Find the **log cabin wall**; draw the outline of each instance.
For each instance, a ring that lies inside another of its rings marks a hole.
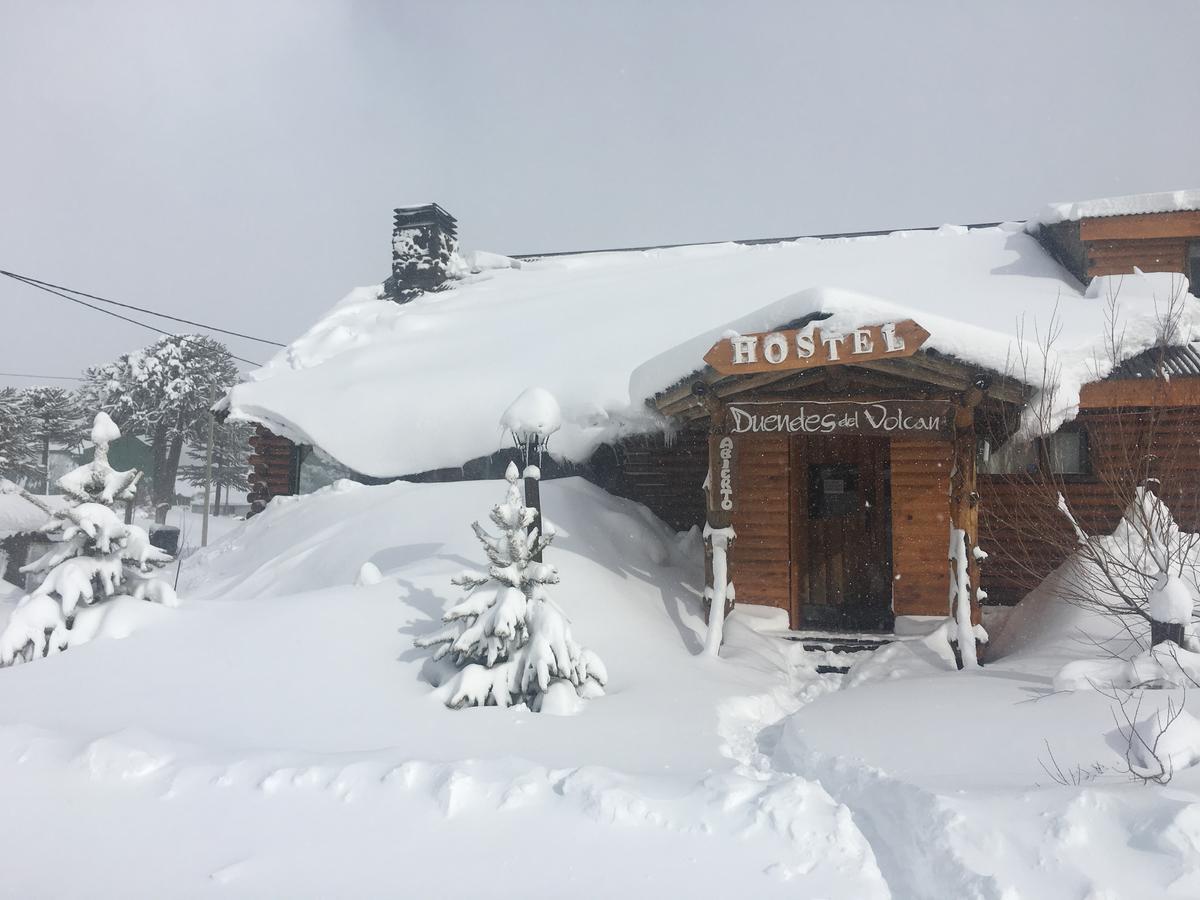
[[[1095,276],[1131,274],[1135,266],[1145,272],[1176,272],[1189,274],[1189,248],[1200,239],[1200,211],[1159,213],[1093,218],[1040,227],[1037,238],[1051,254],[1084,284]],[[1192,285],[1193,294],[1200,289],[1200,285]]]
[[[949,590],[948,552],[950,521],[950,474],[953,461],[953,444],[948,441],[906,439],[891,441],[893,557],[893,607],[896,615],[947,615]]]
[[[249,440],[252,451],[249,461],[252,470],[249,478],[251,489],[247,497],[251,505],[250,516],[260,512],[271,499],[277,496],[286,496],[298,493],[299,460],[298,447],[286,438],[276,435],[259,424]]]
[[[738,435],[735,439],[735,460],[733,472],[734,506],[732,522],[737,537],[730,553],[730,578],[735,588],[737,602],[767,605],[789,611],[793,626],[797,624],[792,607],[791,567],[793,555],[793,541],[791,521],[791,474],[789,438],[781,435]]]
[[[1088,534],[1111,534],[1124,512],[1121,488],[1113,484],[1131,483],[1130,473],[1149,463],[1149,473],[1163,481],[1159,492],[1184,531],[1200,531],[1200,407],[1149,409],[1102,409],[1081,411],[1077,422],[1087,432],[1092,474],[1084,476],[1060,476],[1049,483],[1025,476],[979,475],[981,547],[990,554],[982,570],[982,583],[991,603],[1013,604],[1068,557],[1073,539],[1069,521],[1057,510],[1057,494],[1060,489]]]
[[[615,445],[604,445],[578,473],[613,494],[642,503],[670,526],[680,531],[703,526],[705,518],[705,501],[702,487],[708,470],[708,433],[706,429],[696,427],[681,430],[670,438],[662,434],[643,435],[626,439]]]

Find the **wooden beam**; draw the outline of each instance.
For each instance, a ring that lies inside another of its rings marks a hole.
[[[1080,394],[1080,409],[1094,409],[1136,407],[1191,407],[1200,406],[1200,377],[1174,377],[1169,380],[1164,380],[1154,377],[1107,380],[1084,385]]]
[[[1079,224],[1081,240],[1086,241],[1180,237],[1200,237],[1200,211],[1181,211],[1081,219]]]

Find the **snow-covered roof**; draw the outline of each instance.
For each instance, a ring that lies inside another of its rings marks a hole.
[[[583,460],[594,447],[625,432],[653,427],[644,400],[696,369],[709,346],[728,330],[762,331],[815,314],[827,315],[826,330],[912,317],[932,333],[926,347],[999,372],[1012,368],[1021,321],[1028,340],[1045,331],[1056,305],[1063,329],[1060,341],[1067,405],[1081,383],[1108,372],[1093,368],[1105,329],[1103,301],[1085,291],[1019,224],[969,229],[957,226],[856,238],[806,239],[751,246],[733,243],[664,249],[564,255],[522,261],[518,269],[503,257],[476,255],[472,272],[403,306],[383,299],[379,287],[359,288],[229,395],[232,417],[256,421],[298,442],[316,444],[344,464],[369,476],[388,477],[461,464],[507,445],[499,416],[525,388],[539,385],[555,394],[565,423],[550,445],[552,453]],[[1151,294],[1164,288],[1147,276],[1122,289],[1122,307],[1146,314]],[[1142,320],[1127,330],[1126,356],[1145,349],[1153,330]],[[1193,334],[1189,319],[1180,341]]]
[[[58,509],[65,505],[63,498],[57,496],[47,497],[38,497],[36,503],[18,486],[9,480],[0,478],[0,540],[19,534],[36,531],[48,521],[49,515],[38,503],[44,504],[49,509]]]
[[[1037,224],[1051,225],[1066,221],[1077,221],[1082,219],[1141,214],[1200,210],[1200,190],[1178,190],[1081,201],[1052,203],[1043,209],[1034,220]]]

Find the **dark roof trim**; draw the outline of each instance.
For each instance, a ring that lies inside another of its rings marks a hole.
[[[1118,380],[1157,377],[1161,358],[1162,370],[1166,375],[1174,377],[1200,377],[1200,343],[1190,343],[1186,345],[1150,349],[1127,360],[1115,368],[1105,380]]]
[[[834,239],[884,236],[900,232],[915,231],[935,231],[944,226],[923,226],[925,227],[892,229],[869,231],[798,235],[785,237],[725,240],[610,248],[521,254],[505,254],[512,259],[526,260],[564,256],[672,249],[687,247],[709,246],[726,243],[732,243],[749,246],[784,243],[807,239]],[[995,227],[1004,223],[998,222],[968,224],[962,227],[972,230]]]

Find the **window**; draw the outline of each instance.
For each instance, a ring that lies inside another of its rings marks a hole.
[[[1079,428],[1059,429],[1059,431],[1041,440],[1045,462],[1053,473],[1064,475],[1085,475],[1090,473],[1087,433]]]
[[[1190,244],[1188,258],[1188,264],[1186,273],[1189,279],[1190,285],[1190,292],[1194,295],[1200,297],[1200,241],[1194,241]]]
[[[1039,470],[1037,448],[1034,442],[1012,438],[998,448],[993,449],[987,440],[982,441],[980,445],[981,449],[977,461],[978,471],[983,474],[1034,474]]]
[[[1068,425],[1051,435],[1031,441],[1013,438],[997,449],[993,449],[986,439],[980,441],[976,464],[980,474],[1001,475],[1035,475],[1041,472],[1050,472],[1057,475],[1076,476],[1091,474],[1089,446],[1087,432],[1079,427]]]

